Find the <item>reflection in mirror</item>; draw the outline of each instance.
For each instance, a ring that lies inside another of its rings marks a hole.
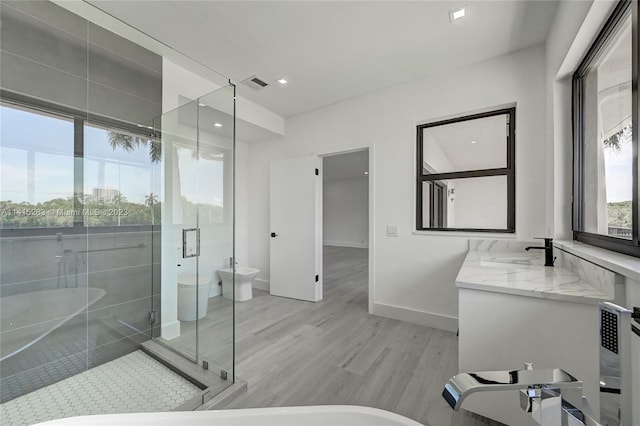
[[[423,223],[429,224],[429,228],[487,229],[505,229],[507,225],[507,176],[491,176],[487,177],[455,179],[431,182],[423,182]]]
[[[515,174],[514,169],[515,107],[418,126],[418,159],[417,229],[515,232]]]
[[[425,174],[445,173],[450,172],[503,168],[507,165],[507,121],[507,114],[500,115],[424,128],[423,133],[423,165]]]

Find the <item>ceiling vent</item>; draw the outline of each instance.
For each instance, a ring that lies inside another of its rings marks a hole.
[[[242,83],[251,88],[255,90],[261,90],[268,86],[269,86],[269,84],[263,80],[259,78],[254,75],[242,81]]]

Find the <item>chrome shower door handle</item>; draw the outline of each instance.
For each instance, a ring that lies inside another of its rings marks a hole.
[[[200,228],[190,228],[188,229],[183,229],[182,232],[182,254],[183,258],[198,257],[200,254]]]

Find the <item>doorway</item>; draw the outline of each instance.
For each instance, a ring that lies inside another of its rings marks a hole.
[[[322,203],[323,228],[322,239],[323,263],[323,290],[326,297],[331,297],[332,293],[343,296],[348,293],[354,296],[354,302],[362,302],[364,311],[368,311],[369,295],[369,191],[369,149],[330,154],[323,157],[323,180]]]

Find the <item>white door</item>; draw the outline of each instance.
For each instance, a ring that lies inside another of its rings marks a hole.
[[[322,299],[322,197],[321,158],[313,156],[271,161],[270,180],[270,293],[274,295],[310,301],[318,301]]]

